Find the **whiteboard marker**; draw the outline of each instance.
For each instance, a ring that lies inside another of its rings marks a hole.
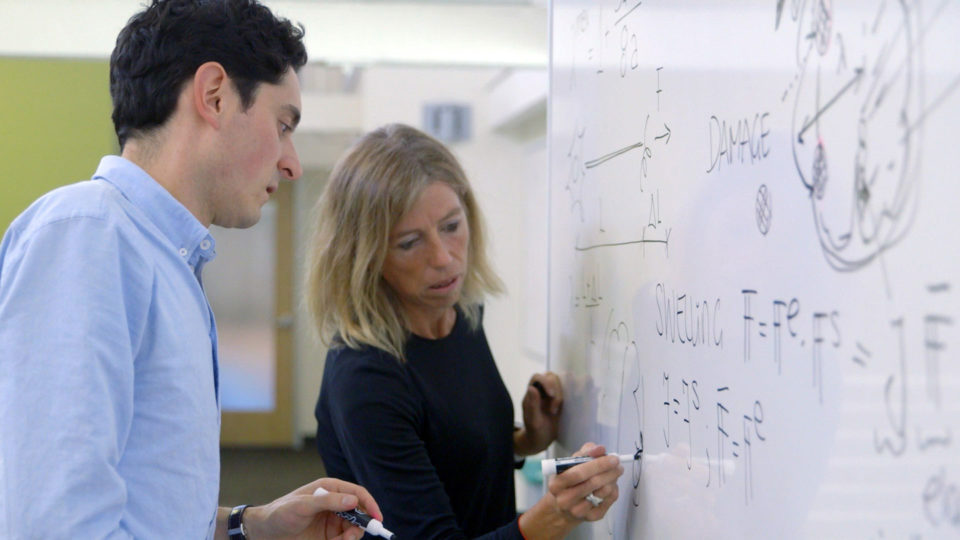
[[[394,534],[385,528],[380,521],[373,518],[358,508],[353,510],[335,512],[337,516],[359,527],[369,534],[375,536],[379,536],[391,540],[395,538]],[[314,496],[320,496],[327,495],[329,492],[322,487],[318,487],[314,492]]]
[[[594,458],[587,456],[581,456],[577,457],[570,457],[551,459],[546,459],[541,462],[541,469],[543,476],[555,474],[559,474],[577,465],[591,461],[599,458]],[[609,454],[599,457],[606,457],[610,455],[614,455],[618,457],[621,463],[626,463],[641,459],[642,451],[638,451],[634,454]]]

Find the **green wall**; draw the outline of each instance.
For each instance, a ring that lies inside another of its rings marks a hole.
[[[38,197],[56,187],[89,178],[95,170],[102,155],[118,152],[110,116],[112,110],[109,92],[109,66],[108,61],[0,58],[0,232],[5,231],[13,219]]]

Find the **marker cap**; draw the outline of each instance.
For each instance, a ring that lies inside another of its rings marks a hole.
[[[379,520],[372,519],[369,523],[365,529],[367,533],[375,536],[379,536],[386,539],[391,540],[395,538],[394,534],[387,530]]]
[[[556,474],[556,459],[545,459],[541,461],[541,472],[544,477]]]

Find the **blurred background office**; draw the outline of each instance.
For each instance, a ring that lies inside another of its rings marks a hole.
[[[484,323],[497,363],[518,410],[530,374],[546,369],[547,169],[546,136],[548,37],[547,0],[420,0],[398,1],[266,0],[273,12],[305,25],[309,64],[300,72],[304,116],[294,138],[305,171],[301,180],[281,186],[254,229],[243,231],[214,228],[218,257],[205,271],[205,286],[218,318],[221,360],[223,472],[221,502],[226,505],[265,502],[324,472],[311,441],[315,430],[314,409],[326,352],[316,340],[301,302],[302,262],[309,214],[336,159],[359,134],[388,122],[402,122],[424,129],[448,144],[464,165],[486,215],[494,266],[507,285],[508,294],[488,301]],[[35,198],[58,186],[89,178],[102,155],[119,152],[109,115],[108,60],[118,31],[143,2],[135,0],[0,0],[0,232]],[[535,500],[540,488],[518,476],[518,505]]]

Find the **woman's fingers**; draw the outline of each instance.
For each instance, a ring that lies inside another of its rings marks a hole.
[[[607,470],[592,476],[582,482],[561,489],[557,491],[551,490],[561,506],[571,507],[592,493],[607,485],[615,485],[618,479],[622,475],[623,469],[618,463],[614,469]]]
[[[563,400],[563,392],[561,380],[557,374],[552,372],[547,372],[533,375],[530,380],[529,386],[535,388],[540,394],[548,408],[548,412],[552,415],[557,415],[562,408]]]
[[[551,491],[555,493],[583,483],[598,475],[616,470],[622,471],[620,464],[619,457],[615,455],[607,455],[593,456],[594,453],[602,451],[602,447],[597,447],[591,450],[585,455],[590,455],[594,457],[592,460],[575,466],[552,478],[549,483]],[[596,489],[599,485],[590,489]]]
[[[603,456],[606,452],[605,447],[597,445],[591,442],[587,442],[576,452],[572,455],[575,457],[584,456],[588,455],[592,457],[596,457]]]
[[[625,472],[617,456],[603,456],[604,448],[588,443],[580,449],[580,454],[594,456],[593,460],[576,466],[552,478],[548,484],[549,490],[554,497],[560,511],[575,519],[594,521],[600,519],[617,499],[619,492],[616,480]]]
[[[618,498],[619,492],[617,484],[614,484],[610,486],[610,491],[605,496],[601,497],[602,501],[597,507],[591,506],[587,511],[584,517],[584,520],[589,521],[597,521],[603,518],[603,517],[609,509],[615,503]]]

